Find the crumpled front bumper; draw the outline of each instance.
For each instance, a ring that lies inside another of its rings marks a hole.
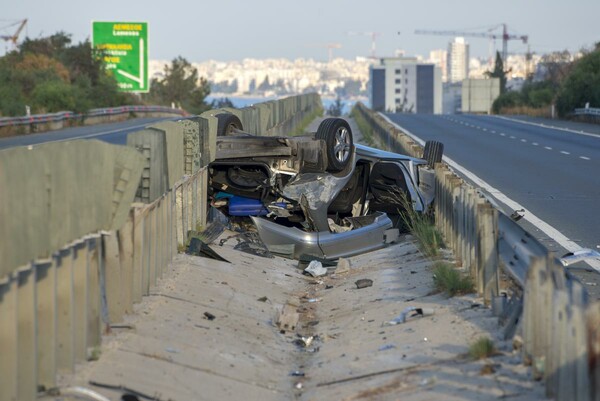
[[[251,217],[257,229],[261,239],[272,253],[281,254],[297,259],[302,255],[310,255],[330,259],[336,259],[340,257],[347,257],[371,251],[383,247],[397,237],[397,229],[393,236],[390,230],[393,226],[392,222],[386,214],[381,212],[377,212],[373,214],[373,220],[371,224],[342,233],[320,232],[306,232],[296,228],[284,226],[260,217]]]

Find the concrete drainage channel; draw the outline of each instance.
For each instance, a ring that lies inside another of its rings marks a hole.
[[[211,247],[230,263],[181,254],[175,257],[168,274],[111,336],[105,337],[100,359],[82,366],[76,376],[63,377],[59,382],[61,388],[79,386],[91,388],[114,401],[127,391],[159,400],[234,400],[242,398],[267,400],[296,399],[309,400],[332,399],[405,399],[484,400],[507,397],[516,400],[543,400],[543,386],[530,380],[511,343],[500,340],[496,320],[478,298],[467,296],[451,298],[433,291],[431,261],[423,257],[411,238],[381,250],[350,258],[321,277],[305,276],[295,261],[278,257],[264,258],[234,250],[236,233],[226,232]],[[492,337],[499,348],[495,358],[475,361],[466,356],[470,344],[482,335]],[[427,316],[409,314],[404,323],[389,324],[410,306],[429,308],[434,313]],[[361,279],[373,280],[371,286],[357,288],[356,282]]]

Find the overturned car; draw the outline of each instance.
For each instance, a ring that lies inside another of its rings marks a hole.
[[[261,239],[271,252],[296,258],[306,255],[329,259],[350,256],[380,248],[397,239],[403,227],[403,217],[408,207],[419,213],[426,213],[433,200],[433,164],[442,160],[443,145],[438,142],[428,142],[422,160],[353,143],[352,131],[347,121],[340,118],[329,118],[322,121],[315,134],[295,137],[254,136],[243,132],[240,121],[233,114],[220,118],[216,157],[209,167],[209,192],[213,205],[220,208],[226,215],[252,219]]]

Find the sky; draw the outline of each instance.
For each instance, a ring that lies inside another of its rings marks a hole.
[[[528,36],[532,52],[539,54],[565,49],[576,51],[600,41],[600,0],[504,0],[500,1],[478,0],[303,0],[299,1],[279,0],[170,0],[166,1],[112,0],[20,0],[16,1],[0,0],[0,36],[11,34],[15,28],[1,29],[12,22],[28,18],[25,34],[31,38],[42,37],[61,31],[71,34],[75,43],[91,37],[91,21],[149,22],[149,59],[168,60],[181,56],[192,62],[211,60],[228,61],[250,58],[309,58],[324,61],[328,58],[327,44],[340,44],[341,48],[332,50],[334,57],[353,59],[358,56],[369,56],[371,52],[371,36],[364,33],[377,31],[376,56],[394,56],[397,49],[403,49],[407,56],[422,55],[427,57],[430,50],[445,49],[452,37],[414,34],[415,29],[446,30],[484,32],[501,23],[508,23],[509,33]],[[490,41],[484,38],[467,38],[472,56],[485,58],[489,55]],[[527,47],[521,41],[509,41],[509,52],[526,53]],[[6,52],[6,42],[1,42],[0,55]],[[501,41],[497,41],[494,48],[501,50]]]

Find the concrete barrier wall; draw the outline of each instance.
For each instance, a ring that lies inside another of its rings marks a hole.
[[[436,225],[458,260],[475,281],[477,290],[487,304],[499,301],[500,276],[506,276],[520,287],[520,291],[513,292],[500,319],[505,329],[505,336],[510,339],[519,328],[522,336],[522,357],[524,362],[532,366],[533,378],[545,380],[547,396],[560,401],[597,399],[600,395],[600,302],[590,303],[581,284],[569,276],[555,256],[511,219],[499,211],[475,188],[460,178],[443,162],[436,165],[436,190],[435,207]],[[359,103],[354,110],[369,123],[377,140],[384,148],[420,158],[424,149],[415,141],[381,116]]]
[[[92,140],[80,140],[68,142],[47,144],[31,147],[12,148],[0,151],[0,223],[0,279],[34,259],[48,257],[57,249],[68,243],[89,233],[121,226],[125,219],[141,174],[143,160],[135,150]]]

